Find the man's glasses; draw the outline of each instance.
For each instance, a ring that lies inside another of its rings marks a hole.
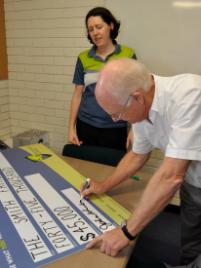
[[[125,110],[128,105],[131,95],[129,95],[121,109],[119,113],[111,114],[110,115],[113,121],[116,122],[120,120],[121,120],[121,119],[124,114]]]

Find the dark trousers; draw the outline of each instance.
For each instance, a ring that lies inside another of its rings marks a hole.
[[[194,260],[197,256],[201,254],[201,189],[193,186],[185,182],[182,185],[180,193],[181,199],[181,223],[182,221],[181,232],[182,255],[181,264],[188,264]]]
[[[126,268],[166,268],[165,264],[158,262],[151,262],[144,260],[144,261],[136,259],[134,259],[133,262],[132,267],[131,265],[127,265]]]
[[[88,145],[92,145],[112,148],[120,150],[126,150],[127,131],[127,127],[119,128],[100,128],[94,127],[81,121],[82,120],[77,119],[77,125],[76,123],[77,133],[79,140],[83,142],[83,144]]]

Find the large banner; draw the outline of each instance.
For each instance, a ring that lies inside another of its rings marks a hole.
[[[86,244],[97,236],[113,228],[129,217],[129,212],[107,195],[103,195],[98,197],[94,196],[88,200],[84,199],[80,202],[80,196],[79,189],[85,178],[42,144],[37,144],[6,150],[0,152],[0,268],[32,268],[39,267],[63,257],[84,249]]]

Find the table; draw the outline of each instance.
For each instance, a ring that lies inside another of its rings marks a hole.
[[[104,254],[99,251],[99,249],[95,249],[85,250],[64,258],[48,265],[42,267],[46,268],[65,268],[69,267],[74,268],[88,268],[92,267],[99,268],[105,267],[114,268],[121,268],[126,267],[127,262],[134,246],[135,242],[132,242],[130,246],[122,251],[117,257],[111,257]],[[140,177],[140,180],[138,181],[132,179],[128,179],[120,185],[116,187],[111,191],[108,194],[123,206],[130,211],[134,210],[138,203],[141,195],[148,181],[150,174],[142,170],[136,174]],[[97,180],[102,180],[111,173],[114,169],[114,167],[91,162],[68,157],[62,157],[64,160],[80,173],[87,177],[93,178]],[[178,204],[178,195],[172,200],[172,204]]]

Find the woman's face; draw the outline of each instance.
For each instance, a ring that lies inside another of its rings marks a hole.
[[[113,24],[109,25],[99,16],[92,16],[88,18],[87,25],[87,30],[94,44],[99,48],[107,46],[107,45],[110,41],[111,43],[110,32],[113,28]]]

